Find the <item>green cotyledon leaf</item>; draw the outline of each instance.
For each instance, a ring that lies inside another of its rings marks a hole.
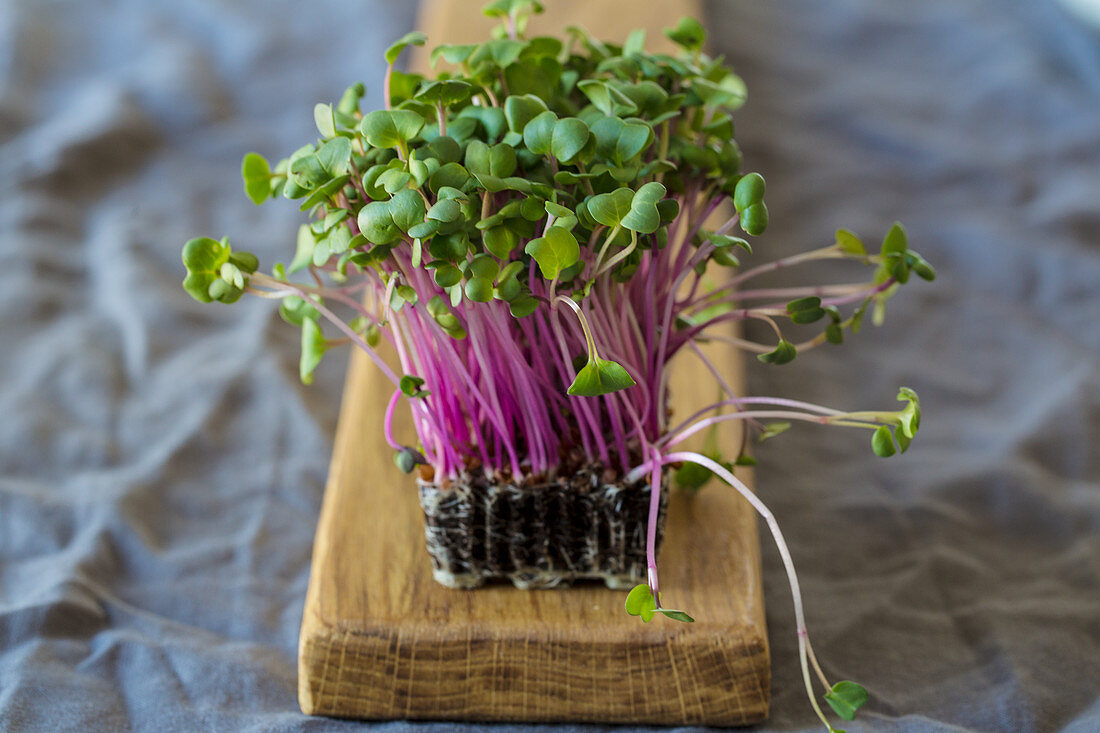
[[[365,115],[360,124],[360,130],[371,146],[381,148],[391,148],[406,144],[418,134],[425,124],[424,118],[414,111],[402,109],[393,110],[376,110]]]
[[[634,194],[630,206],[630,210],[621,220],[621,225],[626,229],[641,233],[653,233],[660,227],[661,217],[656,204],[665,197],[666,189],[662,184],[657,182],[650,182],[643,185]]]
[[[398,57],[405,48],[412,45],[421,46],[426,42],[427,37],[424,33],[417,31],[407,33],[387,48],[385,52],[385,59],[388,64],[394,64]]]
[[[587,207],[589,212],[596,221],[607,226],[612,227],[619,225],[622,221],[631,211],[631,206],[634,196],[634,191],[628,188],[622,187],[611,192],[596,195],[589,200]]]
[[[625,389],[635,385],[635,381],[623,367],[616,362],[599,358],[593,358],[581,369],[567,391],[570,396],[597,396]]]
[[[656,603],[651,590],[647,584],[638,584],[628,594],[624,604],[626,612],[630,615],[641,617],[643,621],[647,623],[652,620],[656,612]]]
[[[248,153],[243,157],[241,171],[246,193],[255,204],[260,205],[272,195],[271,181],[272,177],[269,165],[264,157],[256,153]]]
[[[857,710],[869,701],[869,696],[865,688],[854,682],[845,680],[835,683],[831,689],[823,696],[829,704],[840,717],[846,720],[853,720]]]
[[[551,280],[558,277],[562,271],[576,263],[579,259],[580,251],[578,242],[572,233],[561,227],[549,227],[544,236],[532,240],[525,246],[525,252],[535,259],[544,278]]]

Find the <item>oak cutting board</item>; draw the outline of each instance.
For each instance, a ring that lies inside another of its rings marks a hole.
[[[355,718],[740,725],[765,719],[769,701],[769,656],[764,617],[757,526],[750,507],[734,491],[713,483],[694,497],[674,491],[659,562],[663,600],[694,615],[696,624],[682,624],[658,617],[648,625],[622,611],[625,594],[594,583],[565,590],[522,591],[505,584],[469,591],[447,589],[433,582],[414,481],[396,468],[380,427],[391,388],[366,357],[356,352],[351,358],[329,477],[317,533],[299,648],[299,701],[305,713]],[[547,0],[547,14],[533,18],[528,33],[560,33],[566,25],[582,24],[599,37],[621,41],[632,28],[646,28],[648,49],[668,49],[661,28],[673,25],[682,14],[702,18],[698,0],[637,3],[618,0]],[[490,22],[480,14],[478,0],[429,0],[422,3],[417,28],[429,34],[429,44],[474,42],[485,38]],[[678,357],[671,383],[674,412],[681,417],[718,398],[716,382],[699,360],[688,354]],[[716,344],[708,353],[736,390],[743,384],[739,352]],[[727,447],[739,444],[737,428],[728,422],[720,440]],[[425,69],[427,53],[419,53],[412,66]],[[396,426],[399,435],[413,435],[407,421]]]

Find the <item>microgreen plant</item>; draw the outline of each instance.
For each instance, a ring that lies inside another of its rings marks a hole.
[[[275,197],[298,201],[310,220],[299,228],[293,258],[263,273],[256,257],[221,240],[197,238],[184,245],[185,287],[197,300],[230,303],[247,294],[279,301],[281,317],[302,330],[301,379],[307,383],[326,352],[350,342],[369,356],[394,387],[382,428],[400,469],[446,485],[475,469],[503,482],[543,481],[585,465],[599,465],[611,480],[651,479],[651,508],[647,536],[648,580],[627,595],[625,610],[647,622],[657,615],[690,623],[690,614],[663,606],[655,563],[660,474],[672,464],[679,482],[696,490],[714,476],[740,492],[765,519],[782,556],[793,595],[803,675],[814,711],[829,725],[814,695],[811,666],[835,711],[847,720],[866,699],[864,688],[849,681],[829,685],[810,645],[791,556],[770,510],[733,475],[733,464],[752,463],[740,445],[723,458],[711,428],[735,419],[768,438],[799,422],[867,429],[877,456],[906,451],[921,421],[917,394],[902,387],[899,410],[850,412],[777,397],[734,395],[698,347],[705,341],[727,341],[776,366],[859,331],[865,312],[881,323],[886,300],[913,275],[930,281],[935,273],[895,224],[874,252],[846,229],[821,248],[744,269],[739,262],[768,224],[764,178],[743,172],[732,113],[746,101],[745,85],[724,63],[703,53],[704,28],[689,18],[665,33],[682,51],[676,55],[646,52],[644,32],[635,31],[621,45],[599,41],[580,28],[569,28],[565,38],[525,37],[528,16],[542,9],[534,0],[497,0],[485,12],[503,21],[485,44],[437,46],[430,54],[434,76],[402,72],[394,67],[405,47],[425,44],[424,35],[410,32],[387,50],[383,110],[361,111],[364,87],[356,83],[334,104],[316,105],[317,138],[274,166],[253,152],[241,164],[246,194],[258,204]],[[669,425],[668,362],[684,350],[702,357],[726,395],[681,423]],[[865,279],[846,284],[791,288],[753,288],[754,278],[779,268],[839,259],[870,270]],[[761,343],[730,335],[730,324],[752,320],[766,324],[775,342]],[[404,444],[394,435],[393,417],[402,403],[410,410],[417,440]],[[710,437],[704,453],[679,450],[679,443],[701,431]],[[723,222],[712,220],[727,202],[735,213]],[[809,329],[815,335],[792,341],[787,331]]]

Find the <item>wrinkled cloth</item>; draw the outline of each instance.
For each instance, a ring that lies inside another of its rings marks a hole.
[[[293,204],[251,205],[240,190],[239,161],[250,149],[278,159],[314,136],[311,108],[361,78],[378,106],[383,48],[414,25],[413,3],[321,0],[308,5],[224,0],[185,2],[11,0],[0,5],[0,471],[0,730],[457,730],[475,725],[343,722],[302,716],[296,704],[296,642],[346,360],[328,358],[309,388],[297,382],[297,337],[264,301],[200,306],[181,290],[180,244],[192,235],[226,235],[268,263],[288,258],[299,216]],[[800,426],[758,448],[757,488],[784,528],[802,583],[811,635],[828,674],[863,681],[873,699],[849,731],[1100,731],[1100,74],[1100,41],[1051,0],[928,0],[921,2],[771,0],[709,3],[711,42],[747,80],[751,98],[735,119],[747,166],[766,175],[772,223],[752,262],[823,245],[843,226],[876,243],[896,218],[940,274],[936,282],[908,284],[890,305],[886,324],[780,367],[749,365],[750,390],[853,409],[892,408],[899,384],[919,391],[925,424],[909,453],[885,461],[872,456],[865,433]],[[801,687],[789,594],[780,561],[764,532],[764,575],[773,664],[773,715],[760,731],[819,730]],[[808,282],[793,268],[771,283]],[[817,276],[844,279],[844,272],[824,267]]]

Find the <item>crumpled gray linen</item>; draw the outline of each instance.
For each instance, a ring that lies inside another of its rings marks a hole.
[[[299,214],[291,203],[252,206],[237,178],[241,155],[252,149],[277,159],[314,135],[311,107],[363,78],[378,105],[382,49],[415,22],[413,3],[323,0],[309,3],[209,0],[183,2],[10,0],[0,5],[0,637],[0,730],[351,730],[367,724],[304,717],[296,706],[295,650],[313,536],[336,423],[345,357],[330,358],[309,389],[297,383],[297,338],[264,301],[202,306],[180,290],[179,245],[193,234],[227,235],[268,263],[287,256]],[[750,366],[750,390],[849,408],[890,408],[901,383],[920,391],[924,428],[908,454],[885,461],[871,455],[866,434],[801,426],[759,447],[758,488],[785,530],[802,582],[811,632],[829,674],[863,681],[873,699],[850,731],[1100,731],[1100,41],[1048,0],[830,0],[710,2],[711,38],[750,85],[750,102],[735,118],[747,166],[765,173],[773,225],[757,248],[764,259],[827,243],[836,227],[849,227],[875,242],[897,218],[940,273],[934,284],[915,282],[891,303],[886,325],[782,367]],[[764,569],[773,664],[773,715],[760,731],[818,730],[800,686],[789,594],[778,556],[764,534]],[[469,726],[391,722],[371,725],[382,730],[450,730]],[[773,282],[804,282],[794,269]]]

